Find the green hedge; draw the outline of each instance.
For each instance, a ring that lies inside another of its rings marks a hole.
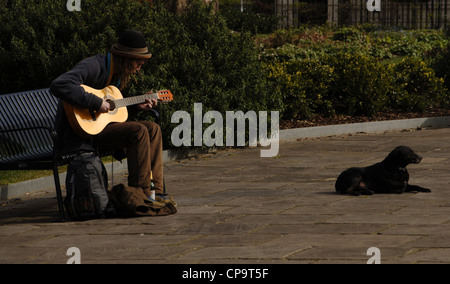
[[[436,76],[436,72],[423,61],[409,57],[401,62],[393,66],[394,76],[393,87],[395,92],[391,92],[390,104],[392,108],[402,111],[412,111],[423,112],[431,108],[438,107],[449,108],[449,94],[445,86],[443,78]]]
[[[450,48],[446,48],[448,39],[443,31],[431,31],[373,30],[363,26],[359,27],[329,28],[325,27],[301,28],[290,30],[279,30],[259,41],[263,48],[261,55],[266,63],[269,79],[278,85],[284,99],[283,112],[286,118],[294,118],[307,119],[317,114],[326,116],[339,115],[357,115],[372,116],[380,112],[424,112],[432,109],[449,107],[450,95],[448,91],[450,84],[449,76]]]
[[[0,56],[2,93],[7,93],[48,87],[52,80],[84,58],[99,53],[106,53],[125,28],[136,28],[143,32],[153,55],[138,76],[138,84],[132,84],[125,93],[129,95],[140,94],[148,90],[170,89],[174,95],[174,102],[160,107],[163,118],[164,137],[169,138],[174,125],[168,123],[173,113],[180,109],[193,114],[194,103],[203,103],[203,111],[216,110],[224,115],[225,111],[263,111],[280,110],[282,119],[307,118],[317,114],[373,115],[381,111],[425,111],[431,107],[449,107],[448,72],[449,52],[442,52],[433,66],[437,73],[424,62],[424,54],[443,47],[447,41],[438,33],[381,31],[369,32],[356,28],[343,28],[334,31],[324,27],[314,29],[280,30],[269,36],[266,41],[271,47],[261,50],[249,33],[237,33],[230,30],[225,19],[219,14],[212,12],[212,6],[203,5],[197,0],[190,1],[185,11],[178,16],[158,5],[154,6],[148,1],[119,0],[115,1],[97,0],[82,1],[82,12],[68,12],[64,1],[19,0],[13,1],[0,0]],[[165,141],[165,145],[170,147],[170,141]]]
[[[118,33],[125,28],[134,25],[140,18],[144,23],[149,23],[146,16],[149,6],[135,1],[104,1],[98,0],[82,1],[82,12],[69,12],[66,7],[66,1],[55,1],[21,0],[14,1],[0,0],[0,9],[0,62],[3,70],[8,70],[1,73],[0,82],[3,86],[2,93],[48,87],[49,83],[57,76],[66,71],[83,58],[101,52],[106,52],[111,45],[117,40]]]
[[[99,0],[82,1],[82,12],[69,12],[61,1],[23,0],[11,1],[0,0],[0,62],[3,69],[9,71],[1,73],[0,81],[3,87],[2,93],[6,93],[48,87],[52,80],[84,58],[99,53],[106,53],[122,31],[127,28],[135,28],[142,31],[148,40],[149,48],[153,55],[138,76],[138,84],[132,84],[124,93],[131,95],[140,94],[146,91],[167,88],[174,94],[174,102],[160,107],[164,122],[170,122],[171,114],[179,109],[193,113],[194,102],[203,103],[204,112],[212,109],[221,112],[237,110],[247,111],[274,110],[279,108],[280,102],[275,88],[268,83],[252,38],[246,33],[231,33],[221,16],[212,12],[212,6],[203,5],[198,1],[191,1],[182,15],[172,14],[160,5],[152,6],[149,1],[119,0],[115,1]],[[166,123],[163,127],[166,132],[164,136],[169,138],[173,125]],[[170,141],[166,141],[166,146],[170,146]]]
[[[283,62],[276,62],[267,65],[268,78],[278,85],[285,101],[283,112],[286,117],[307,119],[316,114],[330,116],[335,114],[372,116],[379,112],[393,111],[404,112],[423,112],[432,108],[449,106],[449,95],[444,85],[444,80],[436,76],[434,70],[419,59],[408,57],[397,63],[389,64],[378,61],[367,56],[342,52],[329,56],[324,56],[320,59],[294,60]]]

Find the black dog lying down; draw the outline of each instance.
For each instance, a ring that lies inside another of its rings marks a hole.
[[[422,158],[414,152],[411,148],[404,146],[400,146],[396,148],[381,162],[368,167],[364,167],[358,168],[354,167],[346,170],[340,174],[335,184],[335,188],[338,193],[345,194],[351,194],[356,196],[363,195],[371,195],[375,193],[399,193],[415,191],[424,192],[431,192],[430,189],[408,184],[409,178],[409,174],[406,168],[407,165],[412,163],[417,164],[421,162]]]

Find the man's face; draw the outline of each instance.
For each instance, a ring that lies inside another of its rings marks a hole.
[[[133,72],[134,74],[139,72],[142,66],[146,63],[146,59],[137,59],[133,61],[133,68],[134,72]]]

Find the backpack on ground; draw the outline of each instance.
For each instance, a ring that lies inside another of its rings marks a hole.
[[[71,220],[84,220],[101,218],[105,218],[110,207],[107,189],[108,189],[108,179],[105,167],[99,156],[92,152],[89,152],[80,154],[69,163],[66,178],[66,197],[64,201],[65,208],[68,215]]]

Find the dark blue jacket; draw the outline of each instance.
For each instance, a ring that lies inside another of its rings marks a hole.
[[[86,91],[79,85],[83,84],[96,89],[102,89],[107,86],[109,74],[107,56],[99,54],[95,56],[87,58],[78,63],[74,68],[55,79],[50,85],[50,89],[53,94],[60,99],[72,104],[95,111],[99,110],[102,104],[102,99]],[[59,148],[61,153],[69,153],[83,151],[90,151],[94,150],[91,139],[84,139],[75,134],[70,126],[61,103],[59,104],[56,125],[56,129],[58,133]]]

